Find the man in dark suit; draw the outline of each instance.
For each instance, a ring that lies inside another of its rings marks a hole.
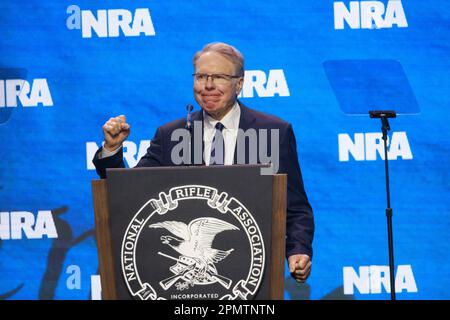
[[[249,146],[250,141],[241,145],[240,133],[255,129],[257,139],[261,140],[265,134],[260,134],[260,129],[266,129],[271,139],[267,146],[267,154],[279,156],[271,161],[279,173],[286,173],[288,177],[286,244],[286,254],[291,274],[299,282],[304,282],[311,272],[312,244],[314,233],[314,220],[312,210],[305,192],[298,160],[295,137],[290,124],[276,117],[250,109],[236,99],[242,88],[244,79],[244,61],[239,51],[232,46],[222,43],[213,43],[205,46],[202,51],[196,53],[193,60],[194,66],[194,97],[203,110],[192,114],[192,124],[200,124],[201,131],[193,130],[192,142],[200,141],[201,147],[200,162],[194,164],[222,164],[265,163],[267,159],[261,153],[260,143],[254,148]],[[97,172],[103,179],[106,175],[106,168],[124,167],[122,145],[131,131],[125,117],[122,115],[108,120],[103,127],[104,139],[104,146],[98,150],[93,160]],[[186,128],[186,119],[179,119],[158,128],[149,148],[137,165],[138,167],[155,166],[171,166],[180,164],[180,158],[172,151],[179,141],[172,141],[174,131]],[[187,161],[192,163],[195,156],[190,156]],[[192,153],[196,154],[193,146]],[[216,143],[222,141],[221,145]]]

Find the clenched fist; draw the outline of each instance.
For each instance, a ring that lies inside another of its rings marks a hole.
[[[297,282],[301,283],[306,281],[310,274],[312,262],[309,256],[305,254],[294,254],[296,255],[289,256],[288,259],[289,270],[291,274]]]
[[[102,127],[104,135],[104,148],[109,151],[113,151],[121,147],[123,143],[130,134],[130,126],[126,123],[126,119],[124,115],[121,115],[114,118],[110,118]]]

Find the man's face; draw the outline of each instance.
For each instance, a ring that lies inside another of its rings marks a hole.
[[[212,77],[207,77],[206,82],[196,81],[194,78],[194,95],[197,102],[203,110],[217,120],[222,119],[235,103],[243,84],[243,78],[230,78],[224,83],[221,81],[214,82]],[[208,52],[202,54],[197,60],[195,66],[195,73],[200,74],[222,74],[235,76],[236,72],[235,67],[232,62],[216,52]]]

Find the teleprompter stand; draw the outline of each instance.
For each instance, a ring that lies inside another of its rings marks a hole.
[[[389,261],[390,276],[391,300],[396,300],[395,286],[394,267],[393,238],[392,223],[392,219],[393,211],[391,207],[390,200],[389,173],[388,163],[387,142],[387,132],[391,129],[388,120],[390,118],[396,118],[396,112],[388,110],[389,111],[380,111],[369,111],[370,118],[377,118],[381,119],[382,125],[382,138],[384,142],[385,173],[387,202],[386,212],[388,232],[388,239]]]

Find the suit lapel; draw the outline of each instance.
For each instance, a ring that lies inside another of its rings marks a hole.
[[[252,127],[253,122],[255,121],[255,117],[252,113],[251,109],[247,108],[243,103],[238,100],[239,105],[240,109],[240,114],[239,129],[243,130],[244,132]],[[248,142],[246,142],[245,153],[245,159],[246,159],[245,163],[248,163],[249,159],[249,148],[247,145]],[[236,140],[236,142],[234,154],[233,164],[237,164],[237,150],[238,144]]]

